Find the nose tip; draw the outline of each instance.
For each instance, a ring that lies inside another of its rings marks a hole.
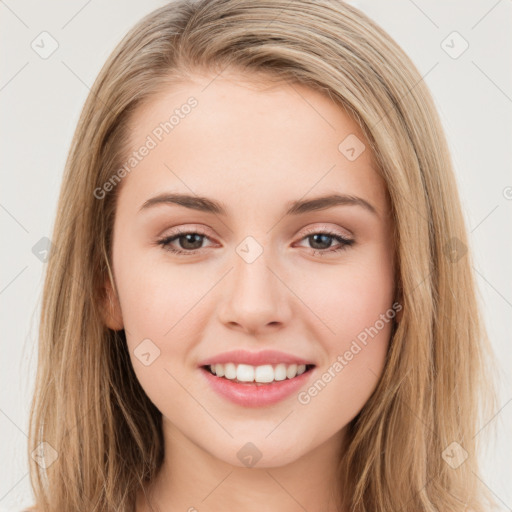
[[[232,327],[238,327],[254,335],[262,329],[274,329],[286,323],[290,315],[290,309],[286,299],[289,293],[268,265],[265,257],[262,255],[250,264],[241,258],[236,263],[233,269],[227,277],[222,294],[222,302],[218,309],[221,322]]]

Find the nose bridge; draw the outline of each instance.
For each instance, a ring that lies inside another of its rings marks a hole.
[[[223,308],[221,308],[221,320],[226,323],[234,322],[253,331],[270,323],[283,322],[287,319],[288,308],[286,304],[286,289],[273,272],[278,265],[275,260],[271,258],[272,251],[253,237],[248,236],[237,246],[232,258],[233,268],[229,278],[229,285],[224,296]]]
[[[268,267],[272,265],[269,257],[271,252],[269,246],[265,247],[252,237],[246,237],[239,245],[236,249],[236,256],[234,256],[234,265],[232,297],[241,303],[257,305],[261,308],[265,304],[269,304],[276,299],[276,279]]]

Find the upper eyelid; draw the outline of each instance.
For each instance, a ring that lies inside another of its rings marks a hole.
[[[302,235],[297,241],[301,241],[310,236],[317,234],[326,234],[332,237],[338,237],[344,240],[348,243],[352,243],[355,241],[352,235],[347,235],[334,228],[323,226],[316,227],[308,227]],[[167,235],[160,237],[160,240],[172,239],[167,243],[175,242],[181,236],[194,233],[205,237],[210,240],[215,238],[206,233],[206,229],[194,227],[186,228],[180,227],[174,228],[175,231]],[[202,248],[189,251],[188,252],[200,251],[208,247],[202,247]]]
[[[328,227],[322,226],[318,226],[320,227],[306,228],[303,238],[304,237],[310,234],[319,233],[328,233],[334,236],[334,235],[339,236],[346,239],[351,238],[354,236],[350,233],[351,234],[346,234],[342,232],[341,233],[339,229]]]
[[[173,231],[167,235],[163,235],[159,238],[168,238],[175,237],[181,235],[195,233],[203,235],[210,238],[216,238],[210,235],[207,228],[200,227],[196,227],[192,226],[188,228],[184,228],[180,226],[172,229]],[[301,239],[308,235],[312,233],[329,233],[333,235],[341,236],[343,238],[352,238],[352,234],[346,234],[335,228],[324,226],[319,226],[315,227],[310,227],[306,228],[304,233]]]

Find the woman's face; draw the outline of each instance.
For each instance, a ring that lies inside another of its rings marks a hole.
[[[373,391],[382,371],[392,326],[394,281],[392,229],[384,183],[373,167],[371,151],[361,131],[339,106],[318,92],[301,85],[255,85],[236,75],[210,76],[172,87],[139,110],[131,121],[131,150],[119,190],[113,238],[113,270],[119,301],[106,321],[113,330],[124,327],[133,368],[147,395],[162,413],[167,439],[184,439],[216,458],[237,466],[278,466],[291,462],[325,443],[340,443],[346,425],[357,415]],[[231,377],[211,375],[203,365],[218,357],[227,364],[213,367]],[[307,364],[308,370],[295,377],[293,362]],[[252,375],[272,383],[249,383]]]

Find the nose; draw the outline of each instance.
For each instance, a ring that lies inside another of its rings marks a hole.
[[[233,268],[226,277],[221,293],[222,301],[218,309],[219,320],[227,327],[254,335],[263,334],[280,328],[289,323],[291,315],[291,292],[283,283],[275,264],[267,258],[266,251],[261,254],[255,261],[248,263],[236,253],[233,258]]]

